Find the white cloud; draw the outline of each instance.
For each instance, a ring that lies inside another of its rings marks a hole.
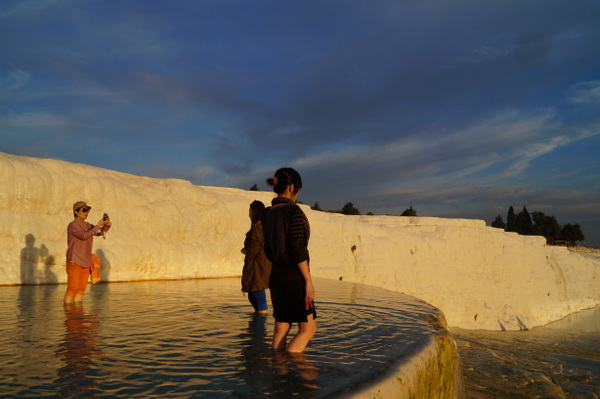
[[[587,82],[580,83],[575,85],[571,87],[573,93],[571,97],[568,98],[569,102],[576,104],[586,104],[590,103],[594,104],[600,104],[600,80],[595,80]]]
[[[21,1],[14,2],[14,6],[9,7],[0,13],[0,20],[9,18],[22,17],[27,17],[31,15],[38,15],[39,13],[43,13],[45,9],[63,1],[61,0],[19,0]]]
[[[14,92],[20,89],[27,84],[30,79],[30,74],[25,71],[18,69],[14,69],[7,73],[4,77],[0,77],[0,93],[2,93],[0,98],[6,98]]]
[[[42,113],[23,113],[19,114],[11,114],[0,116],[0,125],[5,129],[28,128],[52,128],[69,126],[69,121],[62,117],[54,114]]]
[[[554,111],[545,110],[537,114],[527,115],[514,111],[507,111],[462,129],[402,137],[391,142],[348,148],[334,152],[330,151],[308,155],[295,162],[298,166],[323,170],[334,169],[336,174],[343,173],[343,168],[349,168],[353,171],[359,169],[380,171],[380,175],[388,175],[382,171],[396,170],[395,174],[403,180],[410,175],[417,176],[421,179],[436,179],[449,182],[481,171],[507,161],[509,166],[503,167],[503,178],[521,172],[530,161],[553,150],[557,147],[576,139],[557,136],[546,137],[547,133],[557,128],[553,123]]]

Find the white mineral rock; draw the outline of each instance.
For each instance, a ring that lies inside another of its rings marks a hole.
[[[73,219],[72,204],[81,199],[93,206],[88,221],[95,224],[106,211],[114,224],[106,239],[96,238],[93,247],[102,259],[102,280],[119,281],[237,276],[241,273],[243,256],[240,252],[245,234],[249,227],[248,206],[255,199],[270,203],[273,193],[224,188],[196,186],[184,180],[147,178],[59,160],[33,158],[0,153],[0,285],[65,283],[66,225]],[[484,221],[425,217],[376,216],[348,216],[315,211],[303,206],[311,224],[311,269],[314,276],[368,284],[406,293],[424,300],[444,311],[449,326],[471,329],[510,330],[528,329],[557,320],[571,313],[598,305],[600,301],[600,258],[572,252],[563,247],[546,246],[543,237],[522,236],[486,226]]]

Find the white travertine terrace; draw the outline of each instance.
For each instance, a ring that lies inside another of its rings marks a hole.
[[[66,283],[65,262],[66,226],[72,219],[72,204],[78,200],[85,200],[93,207],[88,221],[96,223],[105,211],[110,214],[114,226],[105,239],[95,238],[94,248],[103,260],[102,280],[113,281],[223,277],[240,275],[243,237],[249,227],[248,204],[256,198],[270,204],[273,193],[224,188],[196,186],[184,180],[147,178],[65,161],[0,154],[0,285]],[[304,205],[312,229],[310,245],[312,273],[316,276],[372,285],[413,295],[442,310],[449,326],[469,329],[508,330],[528,329],[543,325],[600,303],[600,257],[572,252],[563,247],[548,247],[542,237],[522,236],[486,226],[484,221],[425,217],[373,216],[350,216],[314,211]]]

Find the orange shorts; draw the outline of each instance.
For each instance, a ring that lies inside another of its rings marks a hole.
[[[67,266],[68,286],[66,296],[73,296],[76,294],[82,295],[85,291],[90,274],[91,268],[82,267],[74,263],[70,262]]]

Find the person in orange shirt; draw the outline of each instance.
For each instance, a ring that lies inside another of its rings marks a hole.
[[[110,218],[107,216],[101,219],[95,226],[86,221],[91,209],[85,201],[77,201],[73,206],[74,220],[69,223],[67,230],[67,243],[68,245],[66,253],[68,284],[64,299],[65,304],[82,301],[83,295],[85,291],[90,274],[92,265],[92,255],[93,237],[104,234],[110,229],[111,225]]]

